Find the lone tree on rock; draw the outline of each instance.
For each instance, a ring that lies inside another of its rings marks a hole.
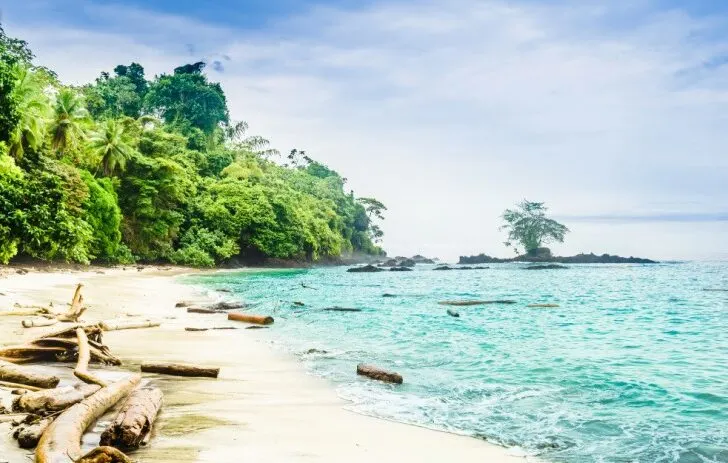
[[[532,202],[524,200],[513,209],[506,209],[502,216],[505,223],[499,229],[508,231],[508,241],[504,242],[506,246],[513,246],[517,253],[518,249],[514,243],[519,243],[528,255],[537,254],[542,245],[552,242],[563,242],[566,234],[570,230],[565,226],[545,216],[547,209],[542,202]]]

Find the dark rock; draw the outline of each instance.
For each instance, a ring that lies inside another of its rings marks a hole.
[[[218,292],[225,293],[232,293],[234,292],[230,289],[224,288],[223,288],[215,290]]]
[[[419,264],[434,264],[435,262],[433,259],[427,258],[421,255],[415,255],[410,259]]]
[[[372,273],[384,271],[383,269],[376,267],[372,265],[367,265],[363,266],[350,268],[346,271],[348,272],[355,273]]]
[[[220,301],[222,302],[214,303],[207,307],[215,311],[225,311],[241,309],[246,308],[245,304],[237,302],[232,302]]]
[[[308,355],[315,354],[328,354],[328,351],[324,350],[321,350],[312,348],[304,352],[304,354],[310,354]]]
[[[453,309],[447,309],[447,314],[453,317],[458,318],[460,317],[460,314],[456,311]]]
[[[188,307],[187,310],[188,313],[212,314],[220,313],[218,311],[211,309],[207,308],[195,307]]]
[[[556,264],[549,264],[545,265],[533,265],[523,268],[526,270],[539,270],[558,269],[565,269],[570,268],[565,266]]]
[[[482,264],[516,262],[563,263],[580,264],[621,264],[625,263],[634,264],[652,264],[657,262],[649,259],[630,257],[622,257],[608,254],[596,255],[592,253],[565,257],[559,256],[553,256],[548,248],[539,248],[514,258],[505,259],[497,258],[481,254],[474,256],[461,256],[459,260],[459,264]]]
[[[355,308],[334,307],[333,307],[323,309],[324,311],[345,312],[361,312],[362,310],[363,309]]]
[[[390,259],[386,261],[379,264],[380,267],[393,267],[398,265],[398,261],[394,259]]]
[[[711,292],[728,292],[728,289],[718,289],[706,288],[702,290],[704,291]]]
[[[444,265],[435,268],[432,270],[441,271],[452,270],[454,269],[448,266]]]
[[[189,307],[193,305],[193,303],[189,301],[180,301],[175,304],[175,307],[180,308]]]
[[[387,298],[392,298],[397,297],[396,295],[388,293],[385,293],[381,296]]]
[[[251,330],[266,329],[270,328],[268,326],[264,326],[252,325],[247,327],[244,329]]]
[[[302,302],[298,301],[294,301],[293,304],[297,306],[300,306],[301,307],[306,305]]]
[[[17,274],[24,275],[30,272],[26,269],[22,268],[18,269],[16,271]]]
[[[458,270],[473,270],[473,267],[467,266],[459,266],[455,268]]]
[[[413,269],[408,267],[394,267],[390,268],[390,271],[402,272],[407,271],[413,271]]]
[[[417,264],[416,263],[414,260],[410,259],[405,259],[401,261],[399,261],[399,266],[402,267],[413,267]]]
[[[460,306],[490,305],[491,304],[515,304],[517,301],[509,300],[450,300],[446,301],[442,301],[438,302],[439,305]]]

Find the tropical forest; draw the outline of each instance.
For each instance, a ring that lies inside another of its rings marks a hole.
[[[207,77],[204,61],[185,65],[151,78],[139,63],[120,64],[84,86],[63,85],[53,70],[37,65],[26,41],[8,36],[0,26],[0,263],[20,258],[79,263],[106,263],[161,262],[206,267],[232,262],[262,262],[270,258],[314,262],[358,254],[379,255],[384,204],[372,198],[358,198],[346,188],[346,178],[292,146],[281,155],[264,137],[249,135],[246,122],[231,120],[223,88]]]

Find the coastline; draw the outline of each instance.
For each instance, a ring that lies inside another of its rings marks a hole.
[[[146,462],[198,461],[202,462],[243,461],[277,462],[314,461],[322,462],[406,460],[508,463],[539,460],[534,458],[512,455],[508,449],[478,439],[357,414],[346,409],[346,403],[326,380],[307,374],[300,362],[268,345],[265,330],[236,330],[185,332],[184,327],[229,326],[233,324],[219,315],[189,314],[173,305],[181,299],[203,301],[209,298],[200,289],[175,281],[179,275],[200,271],[175,268],[165,271],[148,267],[139,273],[133,266],[126,269],[90,268],[84,271],[64,270],[21,275],[13,273],[0,276],[0,310],[8,310],[15,301],[24,304],[46,304],[51,300],[57,308],[69,300],[76,283],[83,281],[85,302],[90,307],[84,319],[94,321],[128,315],[142,315],[163,321],[159,328],[109,332],[104,336],[113,353],[124,360],[123,367],[95,369],[99,376],[113,378],[125,371],[134,370],[145,360],[174,361],[222,367],[220,377],[216,380],[145,375],[165,393],[165,402],[150,446],[132,454],[133,458]],[[43,328],[21,329],[19,317],[0,317],[0,344],[14,344],[43,332]],[[30,453],[19,449],[7,432],[8,424],[0,424],[0,450],[7,462],[24,461]],[[72,377],[70,364],[53,364],[45,367],[69,381]],[[92,447],[102,428],[98,424],[84,439],[84,448]],[[4,391],[0,398],[8,399]]]

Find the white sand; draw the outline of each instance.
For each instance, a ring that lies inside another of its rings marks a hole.
[[[180,300],[204,297],[194,288],[176,283],[173,275],[179,271],[104,270],[104,274],[68,271],[51,273],[10,274],[0,278],[0,311],[11,309],[13,302],[46,303],[51,299],[57,308],[70,300],[75,283],[83,281],[85,302],[90,307],[84,318],[93,321],[131,314],[157,318],[163,321],[162,327],[105,333],[105,342],[125,364],[118,370],[92,365],[93,371],[110,378],[122,375],[125,370],[138,371],[141,361],[174,361],[222,367],[219,379],[193,379],[151,375],[144,376],[164,390],[165,402],[150,446],[131,455],[142,462],[332,462],[469,462],[488,463],[537,461],[512,454],[508,450],[480,440],[359,415],[348,410],[327,381],[307,374],[295,359],[272,349],[268,344],[266,330],[243,330],[186,332],[183,327],[226,326],[233,325],[222,315],[189,314],[173,305]],[[19,344],[21,339],[38,336],[45,328],[21,329],[19,317],[0,317],[0,344]],[[0,424],[0,462],[28,462],[30,453],[20,450],[8,436],[8,424]],[[98,440],[98,434],[110,417],[104,417],[84,439],[84,448],[92,448]],[[50,369],[71,383],[71,365],[48,365]]]

